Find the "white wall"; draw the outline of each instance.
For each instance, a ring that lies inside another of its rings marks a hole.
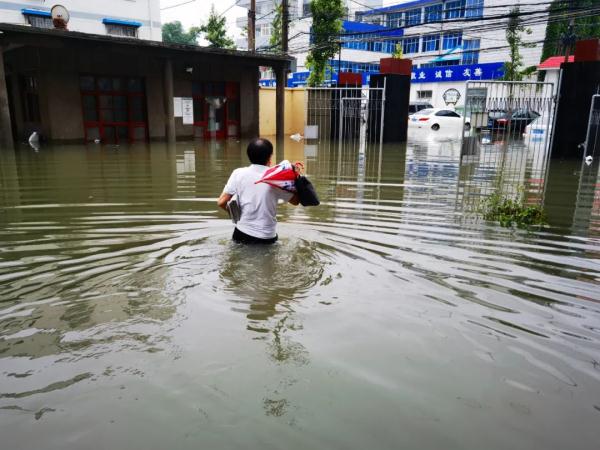
[[[102,22],[103,18],[108,18],[141,22],[142,26],[138,30],[139,39],[162,40],[160,12],[160,0],[58,0],[54,1],[36,0],[1,0],[0,5],[0,22],[19,24],[27,24],[27,18],[20,12],[23,8],[49,11],[54,4],[61,4],[67,8],[71,16],[68,26],[68,30],[106,35],[106,27]]]

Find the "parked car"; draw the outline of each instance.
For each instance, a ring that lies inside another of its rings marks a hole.
[[[488,115],[488,127],[493,131],[499,131],[509,130],[516,133],[523,133],[525,127],[541,115],[533,110],[517,109],[510,114],[505,110],[491,110]]]
[[[423,129],[428,128],[434,131],[442,130],[446,131],[455,130],[459,131],[463,129],[463,117],[455,111],[450,109],[432,108],[427,108],[409,116],[409,128],[414,128]],[[470,130],[470,121],[468,117],[464,122],[464,130]]]
[[[408,110],[409,115],[420,111],[424,109],[430,109],[434,106],[427,102],[419,101],[415,101],[417,102],[410,102],[409,105],[409,112]]]

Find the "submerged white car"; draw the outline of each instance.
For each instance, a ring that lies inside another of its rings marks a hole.
[[[463,117],[455,111],[450,109],[434,108],[430,108],[428,109],[424,109],[416,113],[409,116],[409,128],[422,129],[430,129],[434,131],[463,131]],[[464,123],[464,130],[470,130],[471,126],[468,116]]]

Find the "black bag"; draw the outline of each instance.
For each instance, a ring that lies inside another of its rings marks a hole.
[[[318,196],[314,187],[312,183],[304,176],[298,176],[295,181],[297,193],[301,206],[318,206],[320,203]]]

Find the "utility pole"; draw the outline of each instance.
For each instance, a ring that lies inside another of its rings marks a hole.
[[[288,35],[289,19],[288,0],[282,0],[282,46],[281,46],[283,55],[288,53]]]
[[[568,64],[569,55],[575,40],[575,34],[574,36],[575,27],[575,19],[572,14],[573,14],[575,8],[575,4],[576,0],[569,0],[569,11],[571,15],[569,22],[568,28],[565,38],[564,36],[565,52],[565,58],[564,62]]]
[[[250,4],[250,8],[248,11],[248,26],[247,32],[248,50],[254,53],[255,49],[255,33],[256,11],[256,0],[251,0]]]

